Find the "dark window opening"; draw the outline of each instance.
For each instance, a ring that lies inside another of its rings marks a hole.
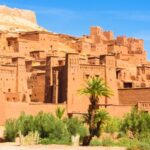
[[[124,84],[124,88],[132,88],[132,82],[125,82]]]
[[[85,75],[86,79],[89,79],[90,75],[89,77],[89,74],[87,74]]]
[[[59,65],[63,65],[63,60],[60,60],[58,61]]]
[[[99,75],[95,75],[96,78],[99,78]]]
[[[121,71],[119,70],[120,71],[116,71],[116,75],[117,79],[118,79]]]

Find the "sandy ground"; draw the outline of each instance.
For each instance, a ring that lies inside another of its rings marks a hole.
[[[0,145],[0,150],[52,150],[50,149],[55,150],[126,150],[126,148],[116,147],[81,147],[81,146],[79,147],[71,146],[55,145],[44,145],[28,146],[17,146],[16,144],[12,143],[3,143],[1,144]]]

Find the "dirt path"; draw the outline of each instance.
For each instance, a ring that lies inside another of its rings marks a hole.
[[[3,143],[5,144],[0,144],[0,150],[52,150],[50,149],[55,150],[126,150],[126,148],[116,147],[76,147],[70,146],[54,145],[45,145],[47,146],[43,145],[29,146],[18,146],[12,143]]]

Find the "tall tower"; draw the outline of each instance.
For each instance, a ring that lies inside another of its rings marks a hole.
[[[113,92],[113,96],[109,97],[111,98],[106,98],[106,99],[105,103],[107,104],[111,104],[115,105],[119,104],[118,91],[117,85],[116,70],[116,63],[115,56],[113,55],[102,55],[104,56],[100,56],[100,60],[102,64],[105,64],[105,81],[107,85],[111,88]]]
[[[26,72],[25,59],[24,57],[16,57],[12,59],[13,63],[16,64],[17,68],[16,75],[16,92],[18,92],[20,96],[19,96],[21,101],[29,101],[29,91],[27,85],[27,76]]]
[[[74,107],[74,105],[78,96],[77,97],[77,93],[79,86],[80,83],[77,81],[79,81],[78,77],[79,79],[79,55],[74,53],[74,54],[72,53],[70,53],[66,55],[66,65],[67,81],[67,109],[68,113],[73,111]]]

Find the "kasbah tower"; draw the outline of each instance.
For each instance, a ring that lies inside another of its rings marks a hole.
[[[77,91],[81,88],[85,81],[91,77],[99,77],[105,80],[108,85],[113,90],[114,94],[111,98],[102,98],[98,107],[104,107],[112,116],[121,116],[130,111],[133,106],[135,106],[146,111],[150,111],[150,62],[146,60],[146,52],[144,49],[144,41],[141,39],[137,39],[132,37],[120,36],[114,38],[112,31],[104,31],[101,27],[95,26],[91,26],[89,35],[85,35],[81,37],[76,37],[69,35],[52,33],[37,25],[35,13],[31,11],[9,8],[5,6],[0,6],[0,14],[1,18],[0,29],[0,96],[1,94],[0,103],[0,124],[4,124],[7,118],[14,118],[19,116],[21,112],[34,115],[40,111],[49,112],[54,112],[58,106],[64,107],[69,115],[80,114],[86,113],[89,103],[87,96],[81,96]]]

